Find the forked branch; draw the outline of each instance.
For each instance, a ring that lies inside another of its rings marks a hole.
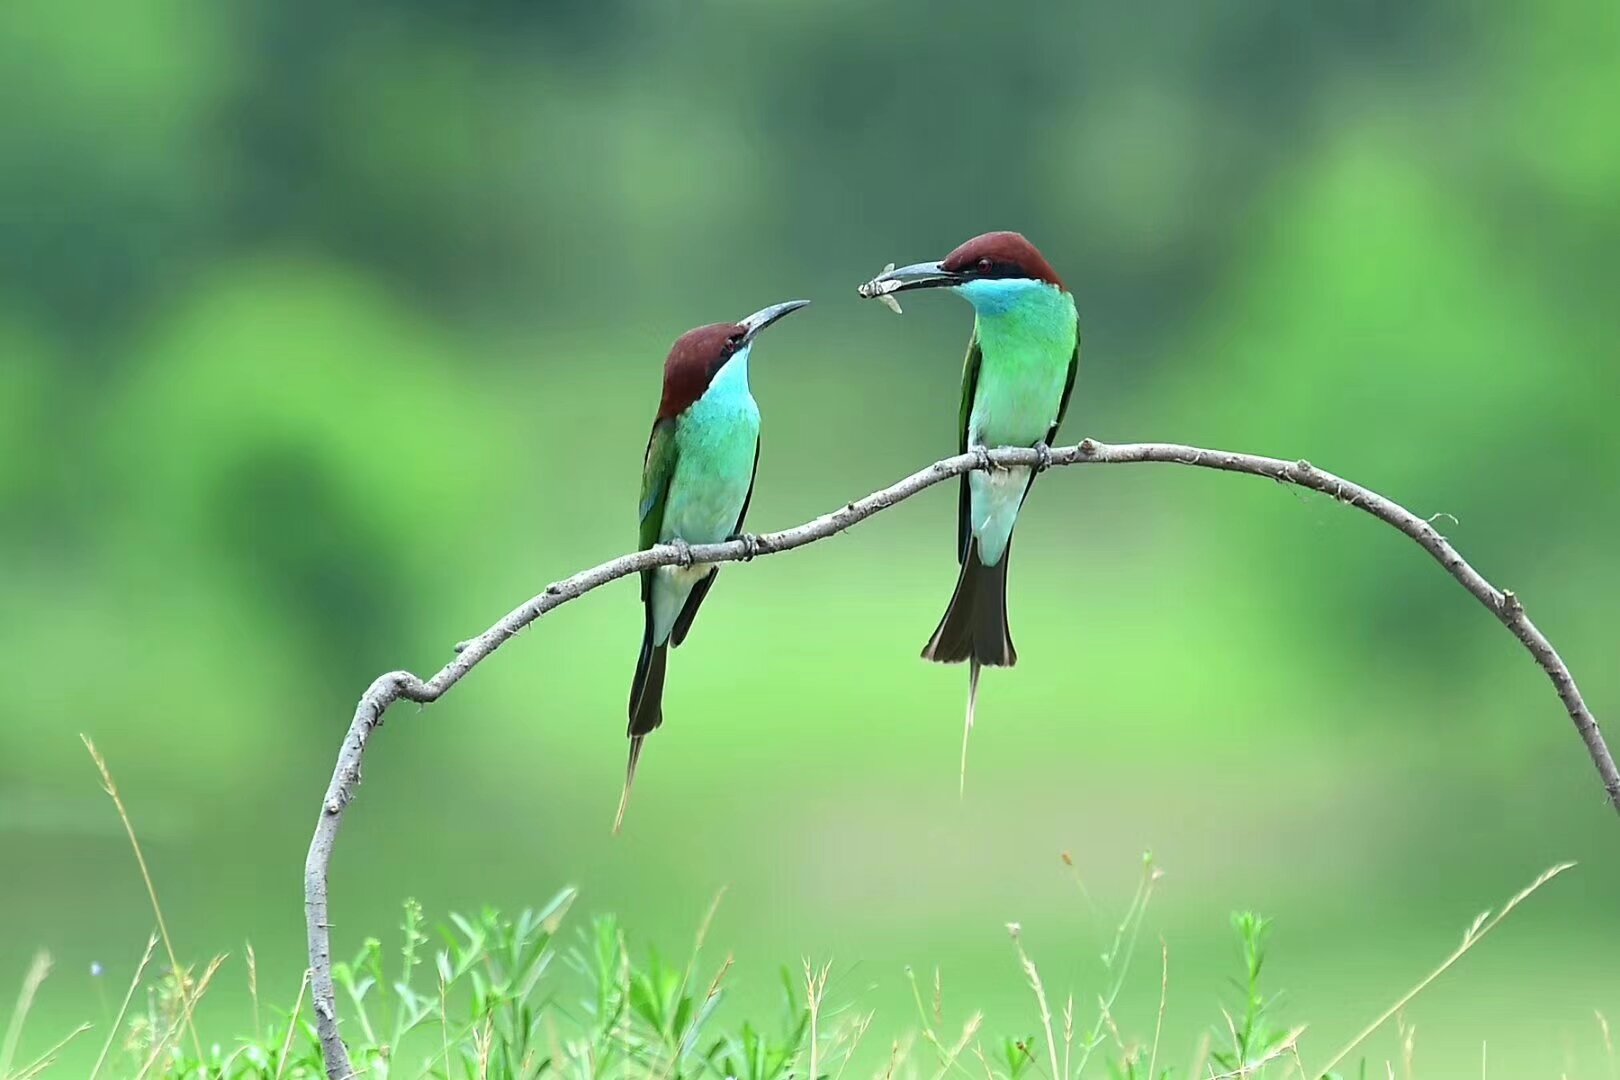
[[[327,879],[330,861],[344,812],[359,785],[365,745],[391,705],[401,700],[430,704],[439,698],[512,637],[552,609],[619,578],[688,558],[707,563],[734,561],[786,551],[830,537],[934,485],[979,468],[1042,465],[1041,455],[1034,449],[1007,448],[981,453],[966,453],[939,461],[892,485],[792,529],[711,545],[694,545],[687,552],[665,545],[625,555],[554,583],[463,646],[453,660],[426,681],[404,670],[378,677],[359,700],[319,813],[305,868],[305,896],[313,1002],[329,1080],[347,1080],[354,1072],[340,1034],[331,966]],[[1382,520],[1416,541],[1522,643],[1550,680],[1593,761],[1612,807],[1620,813],[1620,773],[1569,669],[1511,591],[1496,589],[1427,521],[1377,493],[1305,462],[1164,443],[1103,444],[1087,438],[1078,444],[1050,450],[1049,466],[1158,462],[1248,474],[1316,491]]]

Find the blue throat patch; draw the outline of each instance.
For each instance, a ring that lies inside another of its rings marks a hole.
[[[981,279],[950,287],[952,291],[969,301],[980,315],[998,315],[1007,313],[1032,298],[1041,297],[1043,293],[1057,295],[1060,290],[1045,282],[1033,279]]]

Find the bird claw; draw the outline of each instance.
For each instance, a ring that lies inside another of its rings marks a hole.
[[[753,560],[760,552],[760,537],[756,534],[744,532],[735,537],[743,544],[744,552],[741,561],[748,562]]]
[[[684,539],[674,538],[667,543],[676,551],[678,565],[684,568],[692,566],[694,561],[690,545]]]
[[[976,468],[988,474],[996,467],[990,456],[989,447],[981,446],[973,446],[968,449],[976,458]]]
[[[1044,440],[1033,447],[1037,457],[1035,468],[1036,473],[1045,472],[1051,465],[1052,456],[1050,447]]]

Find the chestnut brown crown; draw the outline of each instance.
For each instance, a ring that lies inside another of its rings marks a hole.
[[[666,358],[662,399],[657,419],[661,421],[677,416],[704,395],[721,369],[737,354],[747,349],[760,333],[786,316],[810,306],[807,300],[789,300],[769,305],[734,323],[709,324],[686,332],[677,339]]]
[[[681,335],[674,343],[666,359],[664,370],[663,394],[657,418],[663,420],[677,416],[702,396],[715,376],[725,364],[747,341],[747,327],[736,323],[716,323],[695,328]]]
[[[974,237],[955,249],[941,261],[940,267],[949,273],[980,278],[1019,278],[1043,281],[1061,289],[1066,288],[1055,270],[1034,245],[1018,232],[997,230]]]

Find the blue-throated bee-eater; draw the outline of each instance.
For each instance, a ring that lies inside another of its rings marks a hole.
[[[964,298],[974,307],[975,321],[965,360],[959,422],[959,449],[1010,447],[1049,448],[1067,409],[1079,362],[1078,318],[1074,299],[1050,264],[1024,236],[1015,232],[992,232],[970,239],[941,260],[890,269],[858,290],[866,298],[913,290],[943,288]],[[949,606],[921,655],[941,663],[970,662],[970,686],[963,745],[963,780],[981,666],[1012,666],[1017,660],[1006,615],[1007,566],[1012,532],[1037,470],[1025,466],[965,473],[960,484],[957,543],[960,572]]]
[[[757,336],[776,321],[807,305],[808,301],[790,301],[769,306],[737,322],[706,325],[685,333],[674,343],[665,362],[662,397],[645,454],[641,489],[639,543],[642,550],[658,544],[688,545],[718,543],[740,535],[753,490],[759,455],[760,412],[749,388],[749,357]],[[667,652],[684,641],[700,606],[715,582],[717,565],[660,566],[641,573],[644,631],[628,707],[630,747],[624,789],[613,829],[620,829],[645,737],[661,725]]]

